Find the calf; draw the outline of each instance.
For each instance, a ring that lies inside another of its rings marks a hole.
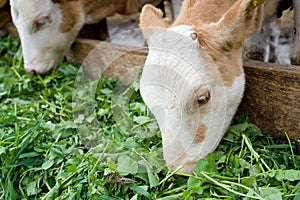
[[[147,5],[143,8],[140,19],[140,24],[149,47],[149,51],[143,71],[140,83],[141,94],[146,104],[157,119],[162,134],[163,146],[163,153],[166,165],[174,169],[183,165],[181,171],[189,173],[193,170],[198,160],[214,150],[227,130],[231,120],[237,109],[243,95],[245,80],[242,62],[242,48],[244,39],[252,34],[260,27],[262,16],[262,8],[260,4],[264,1],[250,0],[184,0],[178,19],[172,24],[162,17],[162,12],[151,5]]]
[[[34,74],[43,74],[49,71],[55,70],[59,62],[66,53],[75,39],[80,30],[84,24],[96,23],[108,16],[109,16],[117,12],[119,13],[126,14],[137,12],[141,6],[139,0],[25,0],[10,0],[11,12],[13,21],[19,33],[23,51],[25,71]]]

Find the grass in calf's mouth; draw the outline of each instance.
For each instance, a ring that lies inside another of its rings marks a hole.
[[[20,45],[17,40],[9,36],[0,38],[0,195],[0,199],[102,199],[106,200],[123,199],[133,200],[138,199],[185,199],[189,200],[198,199],[288,199],[295,200],[300,199],[300,157],[294,154],[296,146],[291,140],[286,144],[281,141],[262,134],[259,128],[248,121],[246,117],[241,117],[238,123],[232,125],[216,150],[205,158],[199,160],[193,175],[179,173],[179,169],[174,171],[168,171],[161,157],[162,147],[160,132],[155,120],[143,102],[140,96],[137,82],[133,83],[124,93],[131,93],[128,99],[117,99],[120,107],[124,105],[128,106],[128,112],[119,114],[128,118],[121,123],[114,116],[115,109],[122,109],[114,105],[113,93],[118,80],[114,78],[97,80],[97,89],[95,98],[90,100],[95,104],[95,110],[92,118],[87,118],[83,115],[74,115],[72,99],[75,81],[79,67],[68,62],[62,62],[55,72],[42,77],[29,75],[24,71]],[[77,122],[87,122],[97,119],[99,127],[94,129],[86,129]]]

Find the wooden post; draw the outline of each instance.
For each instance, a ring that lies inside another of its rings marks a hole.
[[[244,68],[246,75],[246,88],[243,100],[239,108],[239,112],[248,115],[251,121],[259,126],[265,134],[269,134],[281,138],[286,138],[285,133],[289,134],[289,137],[296,141],[300,139],[300,66],[284,65],[280,65],[272,63],[267,63],[256,61],[244,61]]]

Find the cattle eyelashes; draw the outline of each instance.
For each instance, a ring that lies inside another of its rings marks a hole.
[[[210,99],[210,93],[208,90],[205,95],[202,95],[198,97],[196,97],[196,103],[197,107],[200,107],[208,103]]]

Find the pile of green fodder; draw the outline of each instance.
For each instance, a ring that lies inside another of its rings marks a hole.
[[[102,199],[106,200],[121,199],[232,199],[300,199],[300,157],[294,154],[295,146],[293,142],[285,144],[278,140],[262,134],[259,128],[248,121],[246,117],[241,117],[239,122],[232,125],[216,150],[204,159],[200,159],[193,175],[179,173],[178,170],[170,171],[163,165],[161,137],[157,123],[143,102],[139,94],[138,81],[117,92],[118,79],[100,79],[91,84],[96,84],[95,95],[90,97],[74,87],[79,67],[63,61],[54,73],[43,76],[33,76],[25,73],[23,69],[22,53],[18,42],[11,37],[1,37],[0,42],[0,187],[0,199]],[[78,99],[83,101],[74,101],[74,95]],[[92,104],[94,109],[88,110]]]

